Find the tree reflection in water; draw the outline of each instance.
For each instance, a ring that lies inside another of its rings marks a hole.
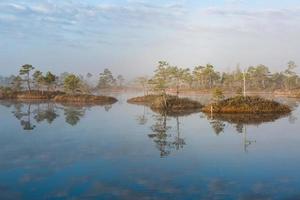
[[[160,153],[160,157],[164,157],[169,156],[173,149],[177,150],[182,149],[186,144],[185,140],[181,137],[180,128],[180,124],[179,117],[177,116],[175,117],[176,121],[176,130],[175,132],[171,131],[173,127],[172,126],[168,126],[167,123],[169,120],[168,116],[164,113],[159,113],[161,114],[157,114],[153,115],[154,123],[151,127],[151,129],[153,133],[149,134],[148,133],[148,137],[152,139],[156,145],[156,146]]]
[[[211,125],[213,129],[216,134],[217,135],[218,135],[222,132],[224,132],[225,124],[225,123],[220,120],[214,119],[213,118],[210,122]]]
[[[252,140],[248,139],[247,132],[247,126],[250,125],[255,125],[257,126],[263,123],[269,122],[273,122],[281,118],[289,116],[289,118],[292,118],[291,115],[287,114],[274,113],[258,114],[217,114],[216,113],[212,114],[206,115],[215,133],[218,135],[222,132],[223,132],[226,125],[224,124],[227,123],[233,125],[236,129],[237,132],[243,135],[243,148],[245,152],[248,152],[248,148],[251,144],[256,143],[256,140]]]
[[[177,115],[176,120],[176,130],[177,134],[175,138],[175,142],[174,140],[173,145],[175,145],[177,151],[178,150],[181,148],[184,148],[182,147],[186,144],[184,139],[182,137],[181,139],[180,130],[180,125],[179,118]]]
[[[16,103],[14,107],[15,110],[13,111],[12,112],[16,118],[20,121],[20,125],[22,126],[23,130],[33,130],[36,126],[32,124],[31,117],[32,113],[31,108],[31,103],[27,104],[27,108],[24,112],[23,109],[24,105],[20,103]]]
[[[60,115],[58,114],[62,111],[65,118],[65,122],[73,126],[77,125],[82,117],[84,117],[86,110],[92,105],[83,105],[73,104],[63,105],[54,103],[49,101],[50,102],[14,102],[4,101],[0,104],[9,107],[13,108],[12,114],[13,112],[14,117],[20,121],[20,124],[24,130],[30,131],[36,128],[35,122],[39,124],[43,122],[47,122],[48,124],[52,124]],[[103,105],[104,109],[108,112],[112,107],[112,105]]]
[[[107,113],[112,107],[112,105],[105,105],[104,108]]]
[[[45,121],[51,124],[58,116],[55,106],[56,105],[51,102],[45,103],[37,103],[39,102],[32,103],[28,102],[30,103],[14,103],[14,109],[12,112],[17,119],[19,120],[23,130],[32,130],[37,127],[36,126],[33,121],[33,119],[38,123]]]
[[[139,125],[145,125],[147,123],[148,119],[146,115],[146,111],[147,107],[145,106],[143,106],[143,112],[140,116],[139,114],[136,119]]]
[[[50,124],[59,116],[56,111],[55,104],[51,103],[46,103],[48,104],[44,104],[44,106],[40,106],[42,105],[38,104],[37,108],[34,113],[35,113],[34,119],[35,119],[37,123],[42,123],[40,122],[46,121]]]
[[[65,107],[64,110],[65,119],[66,123],[71,124],[69,125],[75,126],[85,114],[86,109],[81,107],[77,107],[72,106],[68,107]]]

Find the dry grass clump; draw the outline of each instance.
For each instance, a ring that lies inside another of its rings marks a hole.
[[[177,111],[189,109],[193,109],[202,108],[202,106],[199,102],[191,100],[187,98],[179,98],[175,96],[167,96],[166,100],[166,104],[164,101],[162,97],[160,96],[158,97],[152,101],[151,106],[151,108],[158,109],[164,109]]]
[[[190,114],[195,112],[199,112],[203,105],[196,101],[191,100],[187,98],[177,98],[179,97],[168,95],[165,100],[162,95],[147,95],[145,96],[132,98],[127,101],[129,103],[143,105],[149,106],[153,111],[161,113],[165,113],[169,115],[183,115]]]
[[[58,95],[53,98],[53,99],[55,102],[68,103],[86,103],[101,104],[105,105],[108,104],[112,104],[118,101],[117,100],[117,99],[113,97],[105,96],[84,95],[80,94],[77,94],[71,95],[66,94],[62,95]]]
[[[141,96],[132,98],[127,100],[128,103],[136,104],[147,105],[145,104],[150,105],[157,99],[162,97],[160,96],[162,95],[144,95],[146,96]]]
[[[80,94],[75,94],[73,95],[58,91],[30,91],[32,92],[26,91],[17,91],[17,92],[9,90],[0,90],[0,99],[21,100],[52,100],[56,102],[62,103],[66,103],[87,104],[94,104],[103,105],[112,104],[118,101],[117,100],[117,99],[113,97],[103,96],[99,96]]]
[[[21,92],[17,92],[16,97],[16,99],[27,100],[25,99],[40,100],[49,100],[53,98],[58,95],[65,94],[64,92],[56,91],[30,91],[32,92],[27,91],[23,91]]]
[[[262,99],[264,98],[258,97],[247,96],[245,97],[241,96],[237,96],[235,97],[234,97],[219,101],[220,102],[210,104],[206,106],[201,110],[204,112],[211,112],[211,107],[213,108],[213,112],[216,113],[287,113],[291,112],[291,110],[289,106],[282,104],[272,100]]]
[[[30,92],[28,91],[19,91],[5,90],[5,91],[1,93],[0,97],[3,99],[7,99],[22,100],[49,100],[56,96],[57,95],[64,94],[63,92],[57,91],[38,91],[34,90]]]

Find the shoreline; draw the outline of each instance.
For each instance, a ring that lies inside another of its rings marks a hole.
[[[29,93],[29,91],[23,91],[21,92],[14,92],[10,94],[6,94],[6,96],[2,94],[0,97],[0,100],[8,101],[29,102],[45,102],[68,103],[84,104],[105,105],[112,104],[117,102],[118,101],[115,97],[100,95],[78,94],[67,94],[63,92],[58,91],[48,92],[33,91]]]

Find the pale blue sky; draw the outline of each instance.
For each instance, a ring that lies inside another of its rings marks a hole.
[[[57,73],[65,71],[72,71],[78,73],[92,72],[97,74],[107,67],[111,68],[114,73],[121,73],[130,77],[140,74],[151,73],[159,60],[166,60],[173,64],[186,67],[192,67],[199,64],[212,63],[217,69],[226,71],[234,69],[238,62],[243,67],[259,64],[265,64],[275,71],[283,70],[289,60],[293,60],[300,65],[300,39],[300,4],[298,0],[203,0],[199,1],[187,0],[164,1],[152,0],[80,0],[1,0],[0,5],[0,63],[1,73],[6,75],[17,72],[20,65],[30,63],[44,71],[51,70]]]

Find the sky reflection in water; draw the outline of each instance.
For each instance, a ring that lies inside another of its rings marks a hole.
[[[91,107],[71,106],[49,103],[23,103],[1,102],[0,107],[0,119],[1,123],[0,136],[0,199],[163,199],[285,199],[295,199],[300,198],[300,165],[299,148],[300,140],[298,119],[300,115],[300,110],[294,100],[281,99],[296,108],[290,116],[274,116],[255,121],[249,121],[249,116],[244,116],[244,120],[236,121],[234,117],[212,116],[198,113],[182,117],[169,117],[154,113],[148,107],[126,104],[125,97],[119,96],[121,101],[111,106],[102,107],[98,106]]]

